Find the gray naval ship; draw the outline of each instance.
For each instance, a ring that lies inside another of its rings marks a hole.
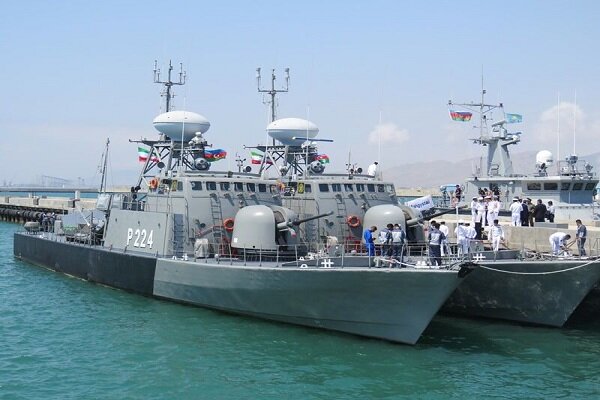
[[[443,309],[456,314],[499,319],[542,325],[562,327],[569,318],[600,280],[600,261],[597,257],[578,257],[564,254],[558,256],[525,250],[503,250],[496,253],[485,249],[478,242],[470,251],[470,256],[477,260],[478,267],[447,301]],[[563,163],[559,163],[556,173],[550,173],[548,169],[552,163],[552,155],[546,151],[539,152],[537,161],[538,173],[534,175],[520,175],[513,172],[508,147],[520,142],[520,132],[509,133],[506,127],[511,115],[504,113],[503,105],[486,104],[484,100],[485,90],[482,90],[481,103],[455,104],[449,101],[449,106],[462,106],[479,115],[479,138],[472,141],[487,147],[488,153],[485,174],[476,174],[466,181],[464,201],[480,195],[479,189],[499,190],[500,199],[507,207],[514,197],[530,197],[534,199],[553,200],[556,207],[556,220],[561,221],[577,219],[592,220],[594,208],[592,192],[598,181],[590,165],[572,156]],[[499,121],[493,122],[492,113],[493,109],[501,114]]]
[[[322,181],[305,176],[296,176],[284,183],[281,177],[267,177],[263,170],[257,175],[248,170],[218,172],[211,168],[216,160],[224,155],[221,150],[211,149],[204,136],[210,127],[209,120],[196,113],[170,110],[171,87],[184,81],[172,82],[170,65],[169,78],[165,83],[166,111],[154,120],[154,127],[161,133],[157,140],[141,139],[134,142],[149,149],[138,181],[129,194],[100,192],[95,210],[72,210],[46,232],[35,222],[26,222],[25,231],[14,234],[14,256],[27,262],[85,280],[153,297],[239,314],[410,344],[414,344],[441,306],[472,268],[467,262],[441,268],[391,268],[397,264],[364,254],[356,241],[347,241],[345,236],[359,238],[364,223],[409,223],[400,207],[389,208],[394,200],[393,185],[360,175],[326,182],[329,190],[325,190]],[[346,211],[338,206],[337,185],[352,185],[354,196],[346,196],[356,207]],[[321,193],[331,195],[330,202],[312,194]],[[331,233],[343,234],[343,240],[333,240]],[[349,231],[338,227],[337,221],[344,221]],[[296,131],[288,129],[287,134],[296,135]],[[312,162],[307,159],[305,170]],[[345,243],[354,243],[347,249]]]
[[[480,103],[448,103],[449,107],[460,107],[469,111],[457,115],[477,115],[479,120],[475,127],[479,133],[478,137],[469,140],[488,149],[486,160],[476,167],[471,176],[467,178],[464,186],[463,199],[467,201],[480,196],[483,191],[488,190],[498,195],[501,209],[507,211],[514,197],[523,198],[531,198],[534,202],[541,198],[546,205],[549,200],[553,202],[555,209],[555,218],[557,222],[572,221],[579,219],[586,221],[600,219],[600,206],[594,200],[594,195],[599,179],[593,170],[593,165],[573,154],[555,162],[553,154],[547,150],[542,150],[537,153],[535,163],[535,173],[527,174],[515,172],[510,154],[510,146],[517,145],[521,142],[521,131],[509,132],[507,125],[520,122],[523,116],[505,113],[503,104],[490,104],[485,102],[486,91],[482,89]],[[493,112],[500,116],[495,121]]]

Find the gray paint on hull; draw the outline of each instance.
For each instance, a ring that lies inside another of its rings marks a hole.
[[[482,263],[483,266],[513,273],[498,272],[483,268],[478,268],[468,275],[444,306],[443,311],[470,316],[476,316],[558,327],[562,327],[577,307],[600,279],[600,259],[592,263],[588,260],[552,261],[535,262],[503,261]],[[583,267],[563,272],[531,275],[522,273],[538,273],[560,271],[583,265],[589,264]]]
[[[161,259],[157,262],[156,278],[154,286],[156,296],[215,309],[272,320],[339,331],[411,344],[415,343],[443,303],[461,281],[456,271],[438,270],[377,270],[365,268],[312,268],[300,269],[279,267],[222,265]]]

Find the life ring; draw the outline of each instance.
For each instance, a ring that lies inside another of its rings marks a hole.
[[[223,221],[223,226],[225,230],[229,232],[233,231],[234,227],[234,219],[232,218],[228,218]]]
[[[150,190],[151,189],[155,189],[159,186],[158,185],[159,182],[157,178],[152,178],[149,183]]]
[[[350,227],[355,228],[359,226],[361,222],[359,217],[354,215],[352,215],[347,218],[347,223]]]

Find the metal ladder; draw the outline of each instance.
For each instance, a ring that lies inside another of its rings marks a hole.
[[[336,200],[337,212],[336,218],[338,218],[339,234],[340,239],[343,240],[350,235],[350,231],[346,220],[347,216],[347,208],[343,198],[341,194],[335,196]]]
[[[213,222],[213,239],[216,246],[215,251],[223,255],[223,249],[221,248],[223,244],[223,220],[222,209],[221,204],[219,199],[216,195],[210,197],[211,214]]]
[[[184,251],[184,218],[183,214],[173,214],[172,235],[172,243],[173,255],[177,257],[183,257]]]

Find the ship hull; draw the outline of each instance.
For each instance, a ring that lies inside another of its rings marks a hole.
[[[583,259],[578,260],[536,261],[501,260],[494,262],[484,262],[465,279],[444,305],[443,311],[467,316],[491,318],[540,325],[562,327],[600,278],[600,260],[592,261]]]
[[[73,276],[125,290],[177,302],[270,320],[337,331],[414,345],[438,310],[463,279],[458,277],[458,271],[344,267],[322,268],[315,265],[302,268],[268,263],[244,265],[226,262],[219,263],[211,259],[204,261],[187,261],[153,257],[115,250],[51,240],[42,236],[17,233],[14,239],[14,255],[22,260]]]

